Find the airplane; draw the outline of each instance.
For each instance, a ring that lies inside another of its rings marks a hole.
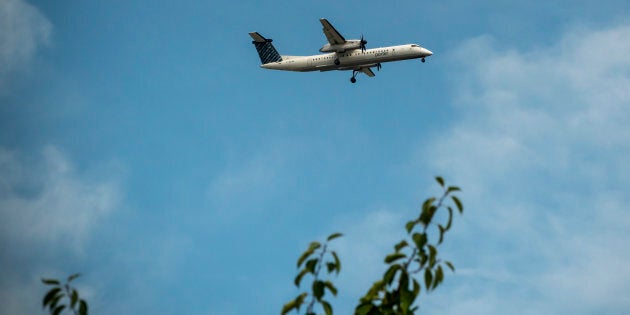
[[[304,72],[317,71],[346,70],[352,70],[351,83],[356,83],[356,75],[361,72],[370,77],[376,76],[371,68],[381,69],[381,63],[420,58],[424,64],[425,58],[433,55],[431,51],[416,44],[410,44],[366,49],[367,42],[362,35],[360,39],[346,40],[332,25],[327,19],[323,18],[319,20],[323,27],[323,31],[328,41],[319,51],[325,54],[306,56],[298,56],[280,55],[272,43],[272,39],[266,38],[257,32],[249,32],[262,63],[260,67],[267,69]]]

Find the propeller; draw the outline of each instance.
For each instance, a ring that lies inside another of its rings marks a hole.
[[[365,39],[364,41],[363,33],[361,36],[360,43],[360,47],[362,52],[365,52],[366,48],[367,41]]]

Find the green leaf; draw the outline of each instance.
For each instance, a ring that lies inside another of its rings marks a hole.
[[[364,302],[355,308],[355,315],[369,315],[372,310],[374,306],[373,305],[371,302]]]
[[[392,282],[395,277],[397,271],[401,268],[400,265],[392,265],[386,272],[383,277],[383,281],[389,285],[391,285]]]
[[[433,284],[433,288],[431,289],[434,289],[443,281],[444,277],[444,275],[443,270],[441,266],[438,266],[438,267],[435,274],[435,280]]]
[[[385,257],[384,262],[385,260],[385,263],[389,264],[399,259],[407,257],[406,256],[406,254],[402,253],[394,253]]]
[[[421,266],[424,266],[428,260],[428,256],[426,252],[425,248],[421,248],[418,252],[418,255],[420,259],[420,262],[419,262]]]
[[[409,314],[409,310],[415,299],[414,293],[410,291],[405,287],[401,287],[400,290],[400,307],[403,315],[404,314]]]
[[[431,203],[428,206],[424,207],[419,219],[419,220],[425,227],[429,225],[430,224],[437,209],[437,207]]]
[[[385,307],[393,307],[393,305],[397,302],[398,298],[398,294],[397,290],[395,291],[385,291],[384,295],[379,306],[379,310],[381,310]]]
[[[71,308],[74,308],[76,303],[78,302],[78,297],[79,299],[78,293],[76,289],[74,289],[72,290],[71,299]]]
[[[446,231],[450,230],[452,223],[453,214],[453,210],[452,207],[448,206],[447,208],[448,212],[448,219],[447,224],[445,228]]]
[[[340,260],[337,255],[335,251],[331,251],[332,257],[333,255],[334,262],[336,265],[337,274],[339,274],[339,273],[341,269],[341,265]]]
[[[336,296],[338,291],[336,287],[335,287],[331,281],[328,280],[324,282],[325,287],[334,295],[332,296]]]
[[[414,221],[410,221],[406,223],[405,227],[408,234],[411,233],[411,232],[413,228],[416,224],[418,222]]]
[[[343,234],[341,233],[335,233],[328,236],[327,241],[330,241],[336,238],[343,236]]]
[[[457,191],[461,191],[461,189],[459,187],[455,186],[449,186],[446,193],[448,194],[449,193]]]
[[[427,238],[427,234],[425,233],[417,233],[417,232],[412,235],[412,238],[417,248],[419,249],[425,246],[428,240]]]
[[[68,277],[67,282],[68,283],[77,278],[80,277],[80,273],[76,273]]]
[[[423,212],[427,210],[432,206],[436,199],[435,197],[431,197],[424,201],[422,208]]]
[[[79,315],[88,315],[88,305],[85,300],[81,299],[80,302],[79,311]]]
[[[59,280],[53,279],[46,279],[42,278],[41,280],[44,284],[49,285],[60,285],[60,284]]]
[[[402,241],[395,245],[395,251],[397,252],[401,250],[403,248],[409,245],[408,244],[406,241],[407,240],[402,240]]]
[[[304,261],[305,260],[313,254],[313,251],[307,250],[300,256],[297,262],[297,267],[299,268]]]
[[[363,301],[372,301],[372,300],[377,298],[378,297],[378,293],[384,288],[385,284],[384,280],[380,280],[375,282],[363,298],[360,299]]]
[[[413,279],[413,291],[414,297],[417,297],[419,295],[421,288],[421,287],[417,280],[415,279]]]
[[[55,308],[56,308],[59,302],[64,296],[64,294],[62,293],[60,293],[56,296],[55,296],[49,304],[49,310],[51,310],[51,311]]]
[[[294,280],[294,284],[299,288],[300,283],[302,279],[309,271],[307,269],[303,269],[296,277]]]
[[[318,260],[319,259],[315,258],[307,261],[306,264],[305,269],[309,272],[313,274],[315,273],[315,268],[318,262]]]
[[[326,301],[321,301],[321,303],[326,315],[331,315],[333,314],[333,310],[331,305]]]
[[[444,187],[444,181],[442,177],[438,176],[436,177],[435,178],[437,182],[438,182],[441,187]]]
[[[57,294],[61,292],[61,288],[60,288],[57,287],[52,289],[44,296],[42,305],[45,307],[55,298]]]
[[[429,266],[433,267],[434,266],[436,261],[437,261],[437,249],[432,245],[428,245],[429,249]]]
[[[445,263],[454,273],[455,271],[455,269],[452,263],[448,261],[445,261]]]
[[[463,206],[461,202],[458,197],[454,196],[451,196],[452,199],[456,205],[457,208],[461,215],[462,212],[463,214]]]
[[[312,287],[313,296],[319,301],[323,297],[325,293],[324,291],[325,285],[323,281],[319,280],[315,281],[314,280]]]
[[[299,311],[300,306],[304,303],[304,299],[307,295],[307,293],[302,293],[294,299],[283,306],[281,313],[281,315],[283,315],[289,312],[293,309],[295,309]]]
[[[425,285],[428,292],[429,290],[430,292],[432,283],[433,277],[433,276],[430,269],[426,268],[428,269],[425,269],[425,276],[424,274]]]
[[[308,249],[301,255],[297,262],[297,267],[299,268],[304,261],[305,260],[313,254],[315,250],[322,246],[321,245],[321,244],[317,242],[311,242]]]
[[[336,264],[335,264],[332,262],[328,262],[326,263],[327,269],[327,271],[329,274],[336,270]]]
[[[66,307],[65,305],[61,305],[57,307],[56,307],[52,313],[52,315],[59,315]]]
[[[296,308],[297,306],[296,300],[292,300],[284,305],[281,311],[281,315],[283,315],[290,312],[292,310]]]
[[[409,284],[409,276],[406,269],[402,268],[401,267],[401,272],[399,280],[399,287],[402,288],[408,288]]]
[[[442,225],[438,225],[439,231],[439,239],[437,244],[439,245],[440,244],[443,242],[443,237],[445,230],[445,229]]]

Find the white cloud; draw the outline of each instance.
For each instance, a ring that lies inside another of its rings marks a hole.
[[[269,143],[250,154],[240,152],[233,154],[229,164],[223,168],[221,172],[215,176],[210,183],[207,190],[207,197],[216,214],[228,216],[259,212],[267,207],[274,198],[278,198],[295,180],[290,174],[295,175],[296,152],[296,145],[280,139]]]
[[[39,279],[33,278],[27,280],[21,279],[16,279],[16,277],[11,275],[5,275],[4,281],[2,281],[4,285],[0,289],[0,300],[3,306],[2,313],[5,314],[36,314],[42,311],[39,302],[43,296],[38,296],[38,292],[42,291],[43,293],[42,285]],[[10,281],[10,285],[6,284]]]
[[[0,261],[3,273],[0,279],[0,302],[3,306],[1,314],[29,314],[41,312],[41,308],[37,302],[41,300],[45,290],[40,281],[39,276],[64,277],[67,270],[59,270],[54,257],[62,256],[74,259],[85,251],[92,232],[119,205],[120,193],[114,173],[109,172],[105,180],[91,180],[93,176],[76,170],[72,162],[56,147],[48,146],[43,149],[41,156],[34,157],[0,147],[0,246],[2,250]],[[92,302],[94,289],[78,283],[81,294]]]
[[[19,154],[0,147],[0,233],[3,241],[34,245],[51,245],[79,251],[90,235],[90,231],[105,217],[117,207],[120,195],[115,179],[97,182],[83,178],[75,171],[73,166],[60,150],[50,145],[43,150],[43,162],[20,158]]]
[[[626,206],[630,201],[630,169],[626,165],[630,158],[630,58],[630,25],[623,25],[605,30],[577,30],[567,35],[555,45],[523,51],[501,49],[489,36],[483,36],[464,43],[450,59],[459,65],[451,69],[456,87],[456,109],[461,112],[460,118],[444,136],[437,139],[431,149],[433,157],[430,167],[465,188],[463,198],[467,206],[466,223],[457,227],[459,235],[469,235],[466,239],[460,237],[458,250],[469,273],[458,277],[456,284],[431,306],[446,314],[460,313],[464,309],[486,314],[529,313],[625,313],[630,311],[630,273],[625,266],[630,265],[630,254],[624,249],[630,241],[630,214]],[[484,276],[497,272],[506,276],[489,280]]]
[[[11,78],[10,76],[14,73],[27,65],[40,47],[49,44],[52,29],[52,25],[48,19],[35,7],[22,0],[0,0],[0,90],[5,85],[4,81]]]
[[[224,205],[227,203],[237,201],[245,196],[256,199],[264,199],[265,192],[272,190],[277,180],[278,166],[279,161],[271,157],[260,156],[246,161],[241,165],[230,166],[225,172],[215,178],[211,184],[209,190],[209,195],[214,202]]]
[[[260,210],[272,198],[279,192],[278,186],[282,179],[281,175],[285,173],[283,163],[284,159],[282,155],[271,152],[266,152],[257,155],[240,163],[233,164],[229,166],[220,174],[213,179],[208,189],[208,198],[216,210],[223,214],[232,213],[241,213]]]

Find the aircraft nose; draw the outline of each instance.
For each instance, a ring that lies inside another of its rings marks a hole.
[[[425,48],[421,48],[421,53],[426,56],[431,56],[433,53],[429,50]]]

